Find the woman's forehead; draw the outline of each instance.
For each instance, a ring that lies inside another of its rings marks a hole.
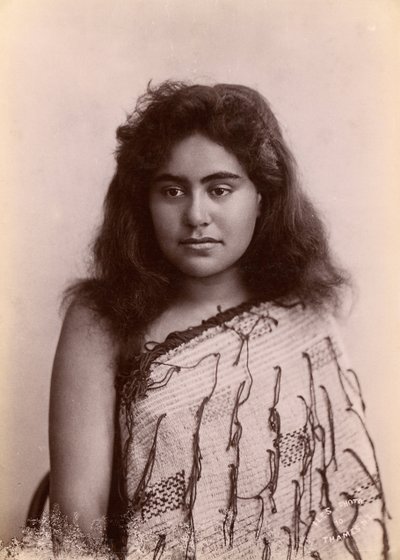
[[[222,170],[239,175],[246,173],[238,159],[235,155],[221,144],[216,142],[205,135],[201,133],[196,132],[174,143],[162,165],[157,169],[156,176],[167,173],[174,174],[184,173],[191,174],[199,173],[204,174],[216,173]]]

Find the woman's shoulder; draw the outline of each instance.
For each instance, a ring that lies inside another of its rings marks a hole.
[[[113,366],[116,354],[116,343],[106,320],[86,304],[76,301],[70,304],[65,314],[56,353],[54,366],[56,370],[60,368],[64,371],[76,370],[83,375],[88,375],[92,372],[110,370]]]
[[[327,304],[316,305],[312,305],[308,303],[293,299],[293,300],[282,302],[283,301],[272,302],[268,307],[269,314],[274,317],[281,326],[290,328],[295,330],[308,331],[311,333],[336,332],[338,329],[338,311]]]
[[[62,332],[69,336],[83,337],[82,342],[94,342],[100,340],[112,343],[113,339],[112,333],[107,320],[98,312],[87,304],[79,301],[73,301],[66,310],[64,317],[62,328]]]

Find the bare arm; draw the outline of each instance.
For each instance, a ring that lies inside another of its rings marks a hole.
[[[51,508],[56,504],[60,507],[61,513],[71,519],[75,512],[79,514],[79,526],[85,532],[89,532],[92,522],[106,515],[111,482],[114,435],[114,409],[115,405],[114,368],[115,348],[110,335],[102,321],[91,311],[81,306],[74,305],[68,310],[62,329],[55,357],[52,377],[50,401],[50,462],[51,466],[50,499]]]

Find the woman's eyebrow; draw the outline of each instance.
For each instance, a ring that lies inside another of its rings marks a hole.
[[[239,175],[231,172],[225,171],[220,171],[208,175],[202,178],[200,181],[203,184],[207,183],[214,180],[233,179],[239,179],[242,177]],[[169,182],[184,183],[188,183],[189,181],[186,177],[172,174],[168,173],[162,173],[154,177],[154,182],[163,182],[167,181]]]
[[[167,173],[163,173],[154,177],[154,182],[162,182],[167,181],[172,182],[183,183],[187,183],[188,181],[186,177],[171,174]]]
[[[239,179],[242,177],[241,176],[231,172],[225,171],[221,171],[206,176],[199,181],[203,184],[213,180],[234,179]]]

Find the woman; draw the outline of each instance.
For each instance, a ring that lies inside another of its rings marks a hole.
[[[68,293],[73,299],[65,318],[55,360],[51,394],[50,439],[51,461],[51,507],[71,520],[76,512],[81,530],[96,540],[108,524],[108,532],[122,527],[124,534],[112,539],[115,552],[126,558],[258,558],[278,560],[285,558],[387,558],[386,508],[374,450],[364,423],[364,405],[356,376],[347,366],[330,312],[338,308],[345,275],[332,263],[321,220],[297,183],[294,162],[269,105],[259,93],[244,86],[221,84],[210,86],[165,82],[140,98],[134,112],[118,130],[117,168],[105,201],[104,221],[94,246],[94,267],[91,277],[75,285]]]

